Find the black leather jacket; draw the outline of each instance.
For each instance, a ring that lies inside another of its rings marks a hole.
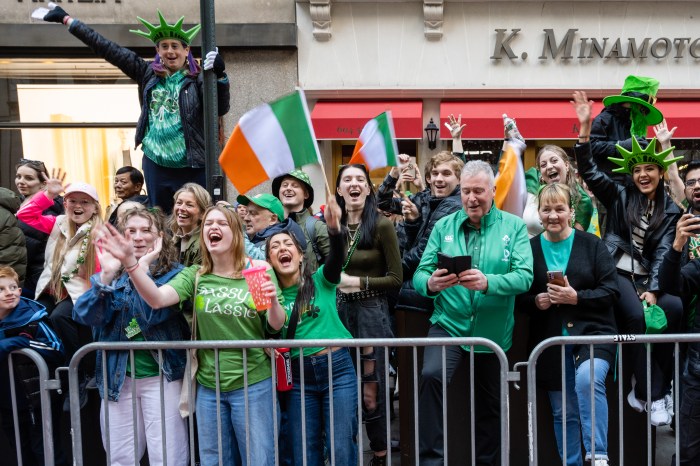
[[[404,225],[405,229],[405,248],[402,260],[403,276],[403,282],[399,294],[397,309],[426,312],[433,312],[433,300],[420,295],[413,287],[413,275],[419,264],[433,228],[438,220],[457,211],[462,208],[459,184],[449,196],[441,198],[426,196],[422,203],[418,207],[421,215],[415,222],[406,221]]]
[[[647,230],[641,257],[632,246],[631,225],[627,223],[625,214],[628,207],[629,191],[638,189],[633,185],[623,185],[613,180],[606,174],[599,169],[591,154],[591,143],[576,144],[574,150],[580,174],[596,197],[606,208],[608,212],[605,234],[603,240],[616,263],[623,252],[634,256],[649,272],[649,280],[646,290],[655,292],[659,291],[658,277],[659,273],[659,268],[664,257],[670,251],[675,235],[676,224],[681,215],[681,211],[668,195],[664,196],[665,217],[661,225],[653,230]]]
[[[136,148],[140,145],[148,127],[148,120],[151,90],[158,82],[160,78],[151,67],[151,63],[144,60],[134,52],[109,40],[78,20],[73,21],[68,31],[92,49],[95,54],[118,68],[138,84],[141,113],[137,125],[135,141]],[[188,166],[196,168],[203,167],[205,163],[203,99],[202,91],[203,83],[203,72],[195,76],[188,76],[183,82],[179,95],[179,107],[186,148]],[[226,114],[230,107],[230,91],[228,79],[217,81],[217,92],[218,112],[219,116]]]
[[[625,175],[613,174],[612,169],[618,167],[607,159],[610,157],[619,158],[619,153],[615,144],[619,144],[628,151],[632,149],[630,110],[624,107],[620,104],[615,104],[604,108],[598,116],[593,120],[592,124],[590,138],[591,142],[591,150],[595,161],[600,169],[615,179],[624,179]],[[646,148],[648,141],[642,138],[636,138],[642,148]]]

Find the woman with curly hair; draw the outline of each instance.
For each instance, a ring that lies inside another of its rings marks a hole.
[[[103,366],[102,350],[96,353],[96,382],[102,400],[101,423],[105,450],[109,452],[112,465],[132,464],[135,457],[142,458],[147,448],[150,464],[164,464],[163,451],[167,454],[167,464],[184,466],[189,464],[189,444],[185,420],[181,418],[178,408],[186,360],[186,350],[164,350],[157,352],[138,350],[134,351],[109,351],[106,355],[106,366]],[[119,227],[133,247],[135,263],[126,268],[107,251],[98,252],[102,271],[91,276],[92,287],[77,300],[73,312],[74,320],[92,327],[95,340],[99,342],[140,341],[173,341],[190,339],[187,324],[178,306],[155,309],[148,305],[130,284],[128,271],[133,267],[139,267],[160,286],[166,283],[184,268],[177,262],[177,252],[165,228],[165,217],[160,210],[131,209],[126,211]],[[160,382],[161,364],[163,377],[163,413],[161,417]],[[134,444],[134,432],[137,432],[137,445]],[[136,404],[136,416],[132,411]]]

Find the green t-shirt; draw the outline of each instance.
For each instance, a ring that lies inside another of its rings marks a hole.
[[[297,325],[294,339],[300,340],[321,339],[351,339],[352,336],[342,323],[338,315],[336,303],[336,285],[327,281],[323,275],[323,264],[313,275],[315,293],[307,309],[300,310],[301,319]],[[284,298],[284,307],[287,314],[287,323],[283,329],[283,335],[286,339],[286,333],[293,308],[298,292],[298,285],[294,285],[281,291]],[[304,356],[312,356],[326,347],[304,348]],[[299,357],[299,348],[291,348],[291,358]]]
[[[256,311],[247,285],[244,279],[234,279],[208,274],[199,277],[197,295],[193,302],[197,320],[197,340],[264,340],[268,313]],[[229,391],[242,388],[244,384],[243,373],[243,351],[239,349],[221,349],[219,353],[220,385],[222,391]],[[271,377],[270,360],[262,348],[252,348],[247,350],[248,385],[251,385]],[[214,350],[205,349],[197,351],[199,367],[197,373],[197,381],[202,385],[212,389],[216,389],[215,354]],[[183,270],[168,283],[178,294],[181,303],[192,298],[196,273],[200,266],[194,265]],[[271,268],[268,272],[276,286],[278,282]],[[278,290],[278,299],[282,302],[281,295]]]
[[[182,168],[187,167],[186,147],[179,106],[179,95],[183,82],[186,78],[183,70],[169,76],[161,78],[159,82],[152,88],[149,105],[148,127],[142,142],[142,150],[147,157],[158,165],[171,168]]]
[[[159,374],[159,364],[150,351],[144,350],[134,350],[134,362],[135,376],[132,378],[140,379],[158,376]],[[146,341],[141,332],[129,339],[131,341]],[[127,376],[132,377],[131,372],[131,366],[130,355],[127,359],[126,374]]]

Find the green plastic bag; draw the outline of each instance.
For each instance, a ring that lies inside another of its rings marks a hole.
[[[667,328],[667,319],[665,313],[657,304],[649,305],[645,299],[642,303],[643,305],[646,327],[646,334],[659,334],[664,333]]]

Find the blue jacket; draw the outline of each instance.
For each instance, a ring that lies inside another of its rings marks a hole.
[[[10,353],[15,350],[27,348],[37,351],[44,359],[50,367],[62,364],[65,356],[62,343],[48,323],[48,315],[44,306],[35,301],[21,297],[18,306],[6,317],[0,320],[0,407],[7,408],[11,407],[10,400],[10,391],[7,360]],[[19,392],[27,395],[35,390],[28,387],[36,377],[37,371],[32,361],[21,361],[15,358],[14,363],[16,380],[18,384]],[[24,408],[26,396],[18,396],[18,407]]]
[[[127,274],[122,274],[109,285],[102,284],[98,273],[91,277],[91,288],[76,301],[73,311],[73,319],[82,324],[92,326],[95,341],[102,342],[130,341],[125,332],[132,319],[135,318],[146,341],[176,341],[189,339],[189,331],[183,314],[177,306],[161,309],[154,309],[148,306],[132,286]],[[103,372],[101,351],[97,351],[96,380],[100,395],[104,400],[103,385],[103,375],[107,373],[107,384],[110,400],[117,401],[125,379],[129,351],[107,351],[107,369]],[[163,350],[163,374],[169,382],[183,377],[186,360],[186,350]],[[178,264],[168,272],[154,279],[158,286],[165,284],[182,270],[182,265]],[[158,361],[158,353],[153,352],[154,359]]]

